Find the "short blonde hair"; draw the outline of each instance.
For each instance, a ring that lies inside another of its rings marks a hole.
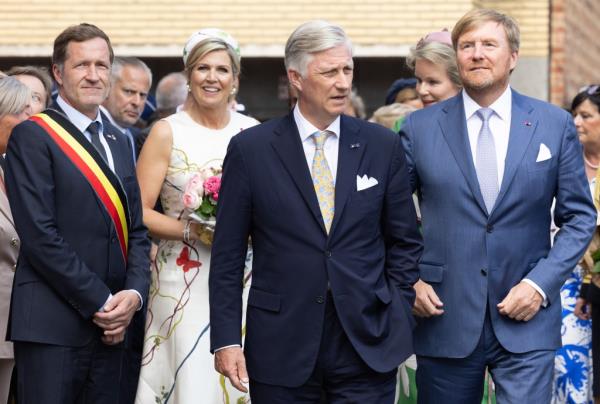
[[[11,76],[0,76],[0,118],[1,118],[7,115],[14,115],[22,113],[26,107],[30,104],[32,95],[30,89],[15,78]]]
[[[458,70],[455,49],[444,43],[434,41],[423,44],[419,44],[411,48],[406,60],[407,66],[414,72],[417,59],[424,59],[436,65],[443,66],[453,84],[460,88],[462,85]]]
[[[510,47],[513,52],[518,52],[520,45],[520,30],[516,21],[511,17],[492,9],[474,9],[465,14],[455,25],[451,35],[454,49],[457,49],[459,39],[463,34],[472,30],[487,22],[491,21],[500,24],[504,28]]]

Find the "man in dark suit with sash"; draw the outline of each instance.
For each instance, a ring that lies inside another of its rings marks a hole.
[[[118,399],[124,340],[127,328],[135,312],[140,309],[147,295],[150,277],[148,256],[149,244],[144,226],[130,143],[121,133],[101,117],[99,107],[109,92],[109,78],[113,54],[109,39],[103,31],[93,25],[82,24],[65,29],[54,41],[53,73],[59,87],[59,96],[52,107],[15,128],[8,144],[6,182],[10,204],[22,243],[13,289],[8,337],[14,342],[18,381],[19,402],[23,404],[116,403]]]

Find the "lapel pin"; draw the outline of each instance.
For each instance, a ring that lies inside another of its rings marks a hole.
[[[530,121],[526,121],[523,123],[527,126],[532,126],[532,123]]]
[[[350,148],[352,149],[361,147],[360,146],[360,143],[352,143],[354,144],[350,144]]]
[[[106,134],[106,137],[112,140],[116,140],[116,137],[112,134]]]

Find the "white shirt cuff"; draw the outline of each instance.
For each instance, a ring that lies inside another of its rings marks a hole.
[[[215,353],[221,350],[232,347],[241,347],[241,345],[237,344],[233,344],[235,345],[230,345],[218,348],[214,350]]]
[[[545,293],[544,292],[536,283],[529,279],[526,278],[521,281],[530,285],[531,286],[542,296],[543,300],[541,305],[545,308],[548,304],[548,301]]]

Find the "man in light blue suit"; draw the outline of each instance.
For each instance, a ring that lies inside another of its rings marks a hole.
[[[570,116],[555,106],[518,94],[509,87],[509,77],[517,62],[519,45],[519,29],[513,19],[496,11],[479,9],[467,13],[455,26],[452,37],[464,90],[456,97],[409,115],[401,133],[406,152],[412,188],[419,194],[425,247],[420,266],[420,281],[415,286],[417,294],[414,311],[420,317],[414,341],[418,360],[417,379],[419,403],[475,403],[481,401],[485,368],[489,369],[495,382],[498,403],[550,403],[554,350],[560,346],[561,309],[559,289],[587,246],[597,221],[584,172],[581,148]],[[552,247],[550,240],[551,207],[555,199],[554,219],[560,230]]]

